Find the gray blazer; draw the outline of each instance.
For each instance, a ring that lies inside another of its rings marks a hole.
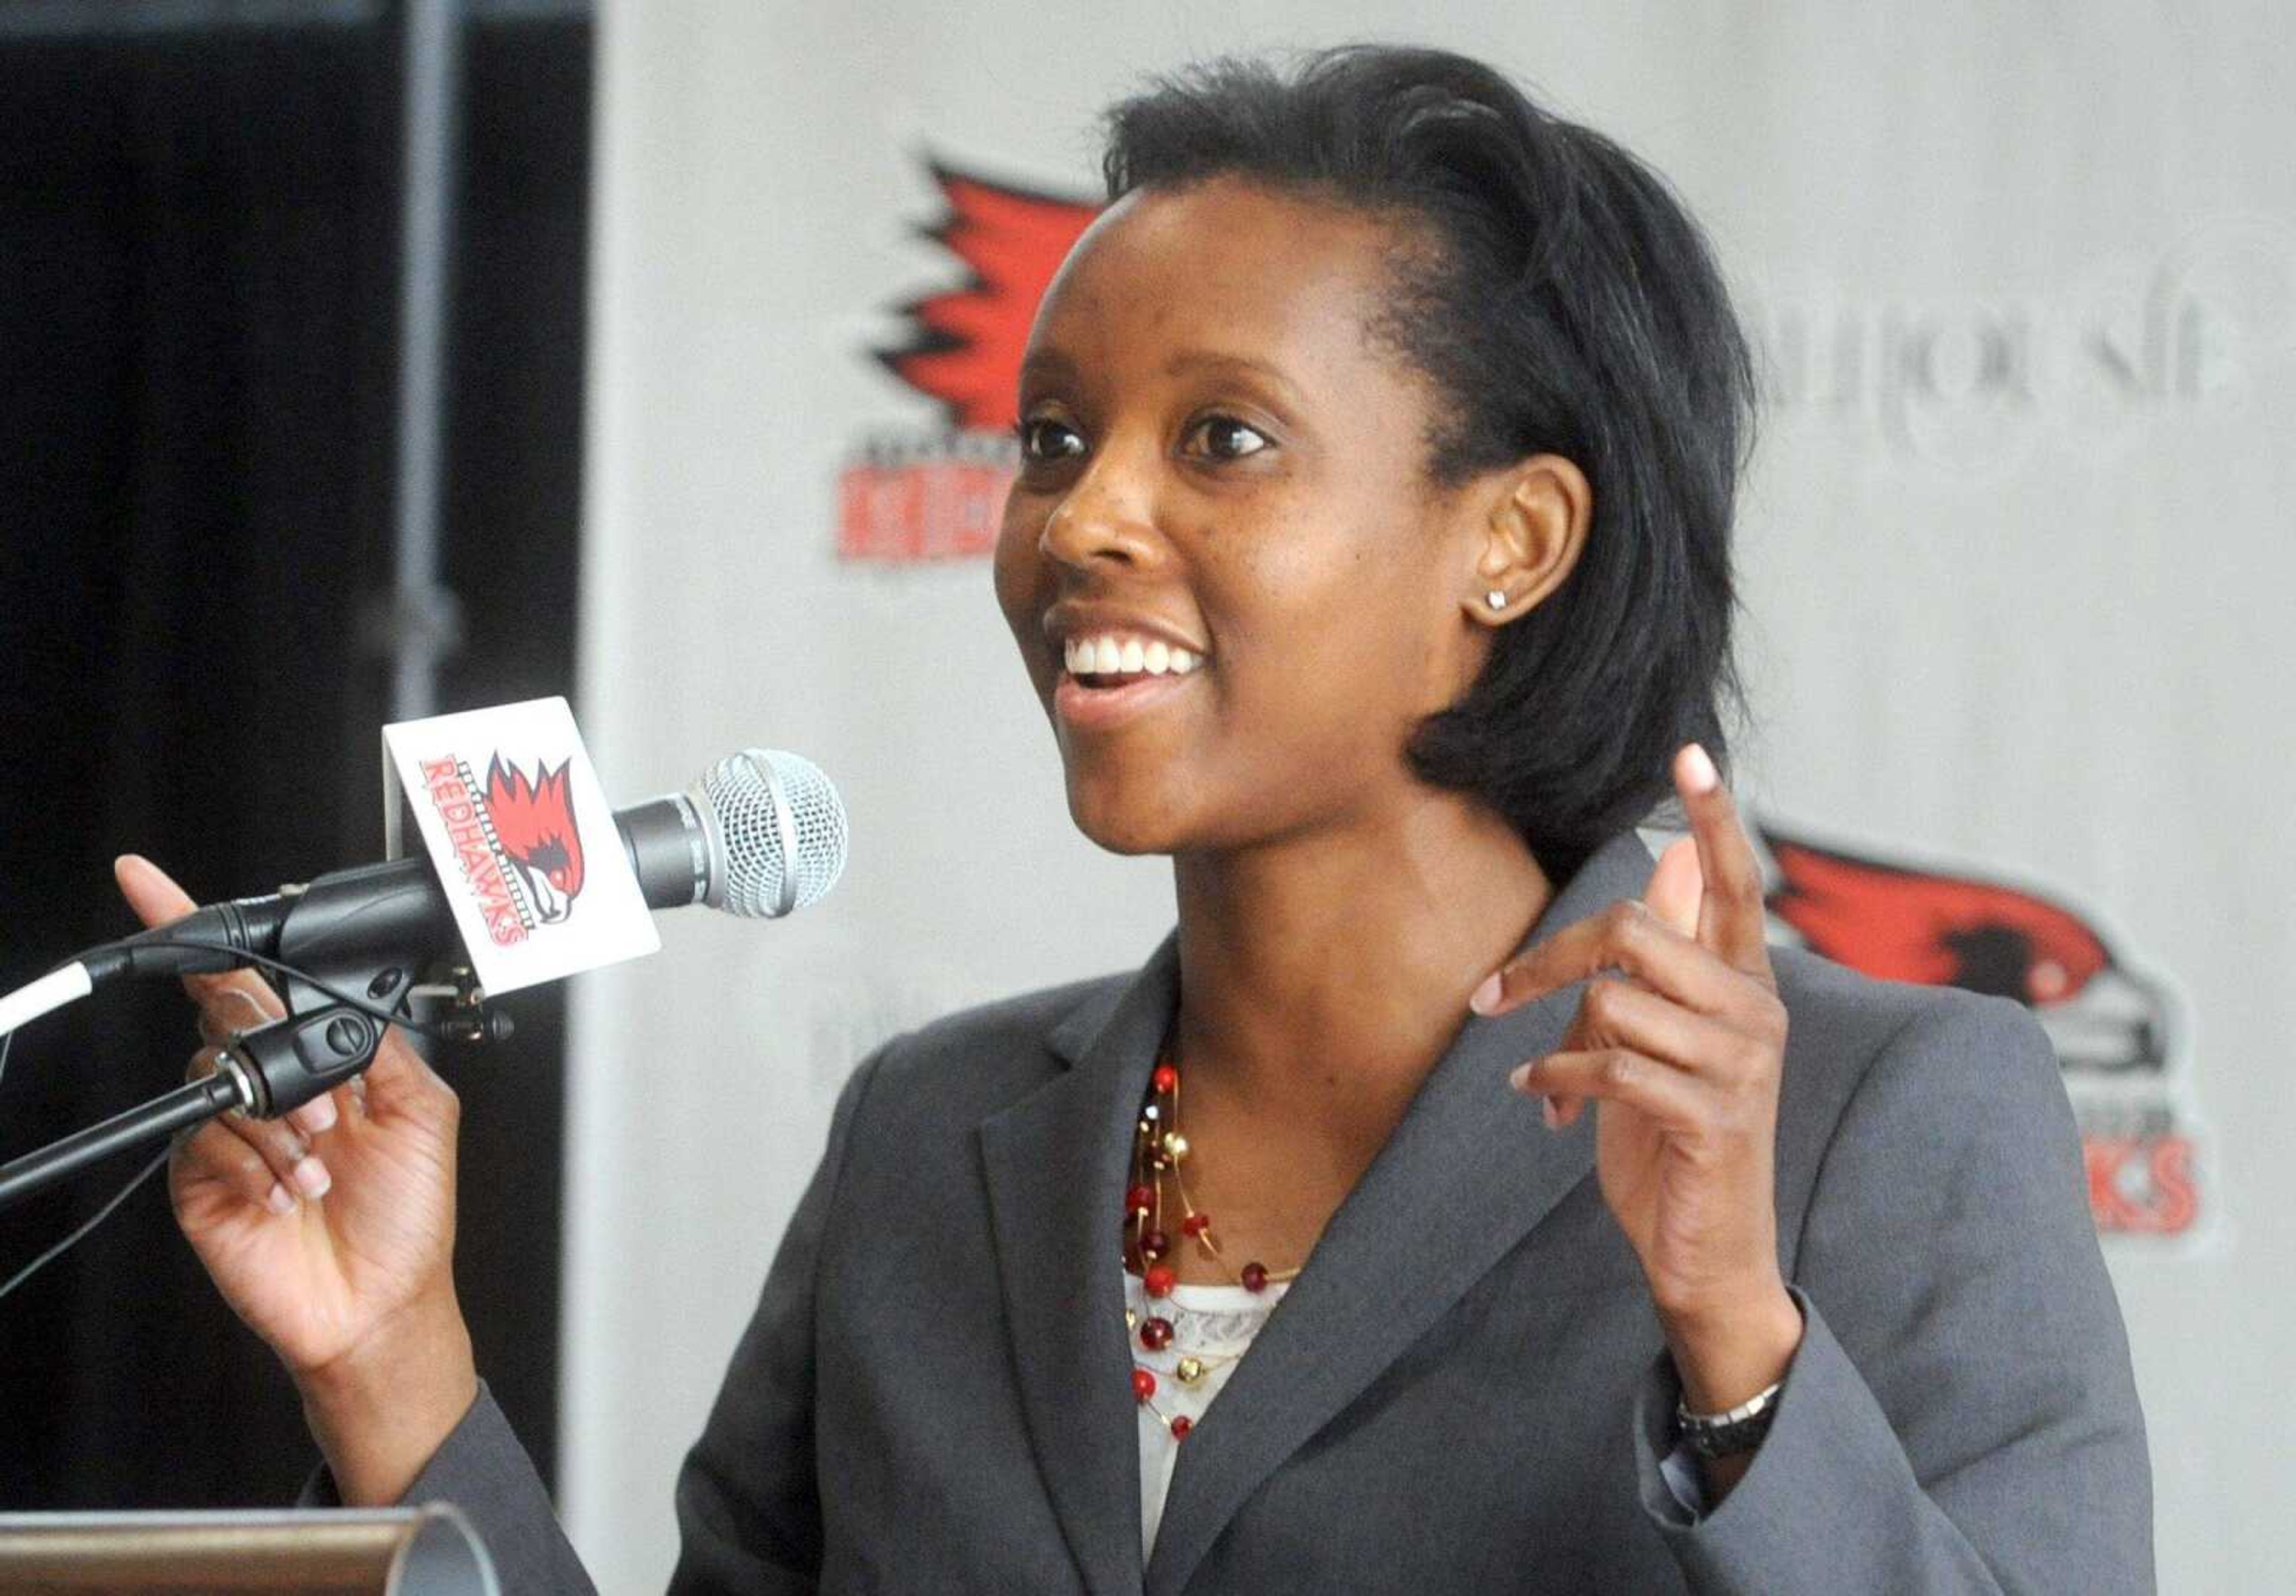
[[[1798,951],[1775,958],[1791,1025],[1776,1145],[1780,1247],[1808,1323],[1770,1433],[1740,1485],[1709,1516],[1686,1512],[1660,1478],[1676,1389],[1640,1269],[1592,1180],[1592,1117],[1552,1134],[1503,1077],[1557,1041],[1577,1002],[1574,988],[1496,1019],[1469,1019],[1182,1452],[1144,1568],[1118,1230],[1134,1114],[1177,993],[1171,941],[1136,975],[1068,986],[961,1014],[885,1046],[855,1073],[709,1419],[676,1486],[684,1546],[674,1590],[1062,1592],[2135,1592],[2152,1589],[2149,1467],[2124,1333],[2087,1213],[2078,1143],[2048,1041],[2018,1005],[1957,991],[1873,982]],[[587,1588],[531,1468],[484,1395],[409,1494],[457,1500],[488,1537],[510,1591]],[[1631,833],[1607,843],[1559,894],[1535,937],[1643,890],[1652,861]]]

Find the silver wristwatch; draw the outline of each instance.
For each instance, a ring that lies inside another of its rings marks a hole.
[[[1770,1427],[1783,1385],[1775,1383],[1740,1405],[1717,1414],[1693,1414],[1677,1400],[1676,1417],[1679,1440],[1698,1456],[1711,1460],[1756,1450]]]

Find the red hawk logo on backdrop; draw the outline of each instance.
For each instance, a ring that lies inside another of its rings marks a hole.
[[[2020,1001],[2034,1010],[2054,1046],[2080,1127],[2093,1213],[2101,1230],[2180,1236],[2201,1219],[2193,1128],[2184,1092],[2183,1026],[2167,985],[2129,968],[2088,917],[2053,898],[1994,880],[1926,870],[1821,846],[1765,824],[1760,834],[1777,871],[1767,901],[1776,922],[1816,953],[1875,977],[1965,988]]]
[[[864,440],[840,480],[839,550],[847,559],[893,563],[984,555],[992,551],[1014,463],[1013,427],[1019,368],[1037,303],[1072,243],[1099,211],[1096,204],[997,181],[936,160],[927,169],[943,200],[943,214],[922,232],[947,252],[964,275],[955,284],[910,300],[898,307],[906,335],[892,347],[874,350],[876,358],[914,393],[935,402],[942,422],[938,427],[880,430]]]
[[[1062,260],[1099,207],[1000,184],[935,162],[929,169],[947,206],[942,218],[923,231],[968,268],[964,284],[910,300],[901,308],[913,331],[905,346],[879,351],[879,359],[913,390],[944,404],[953,427],[1000,433],[1014,425],[1017,376],[1037,307]]]

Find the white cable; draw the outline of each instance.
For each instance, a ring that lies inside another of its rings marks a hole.
[[[0,999],[0,1035],[5,1034],[52,1011],[87,995],[92,990],[91,977],[84,963],[76,962],[52,972]]]

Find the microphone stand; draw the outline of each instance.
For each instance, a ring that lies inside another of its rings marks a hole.
[[[217,1072],[0,1166],[0,1210],[5,1209],[90,1164],[131,1147],[193,1127],[229,1111],[242,1110],[263,1118],[277,1117],[362,1072],[372,1063],[384,1030],[372,1016],[332,1001],[312,1012],[291,1014],[241,1033],[219,1052]]]
[[[201,1123],[228,1110],[249,1106],[245,1075],[227,1067],[0,1166],[0,1209],[4,1209],[89,1164],[127,1148]]]
[[[485,996],[468,967],[454,967],[446,983],[414,984],[410,975],[434,956],[409,954],[406,942],[439,946],[436,933],[397,900],[384,906],[392,931],[374,935],[375,905],[347,872],[343,886],[315,884],[288,907],[278,931],[279,958],[294,971],[275,976],[286,1015],[234,1035],[219,1054],[217,1072],[0,1166],[0,1210],[4,1210],[98,1159],[238,1109],[260,1118],[277,1118],[362,1073],[372,1064],[386,1030],[375,1015],[330,996],[312,980],[402,1009],[416,996],[452,996],[457,1013],[449,1022],[460,1041],[500,1041],[511,1033],[508,1016],[481,1012]],[[224,969],[236,962],[230,946],[217,942],[192,959],[175,959],[179,967]]]

